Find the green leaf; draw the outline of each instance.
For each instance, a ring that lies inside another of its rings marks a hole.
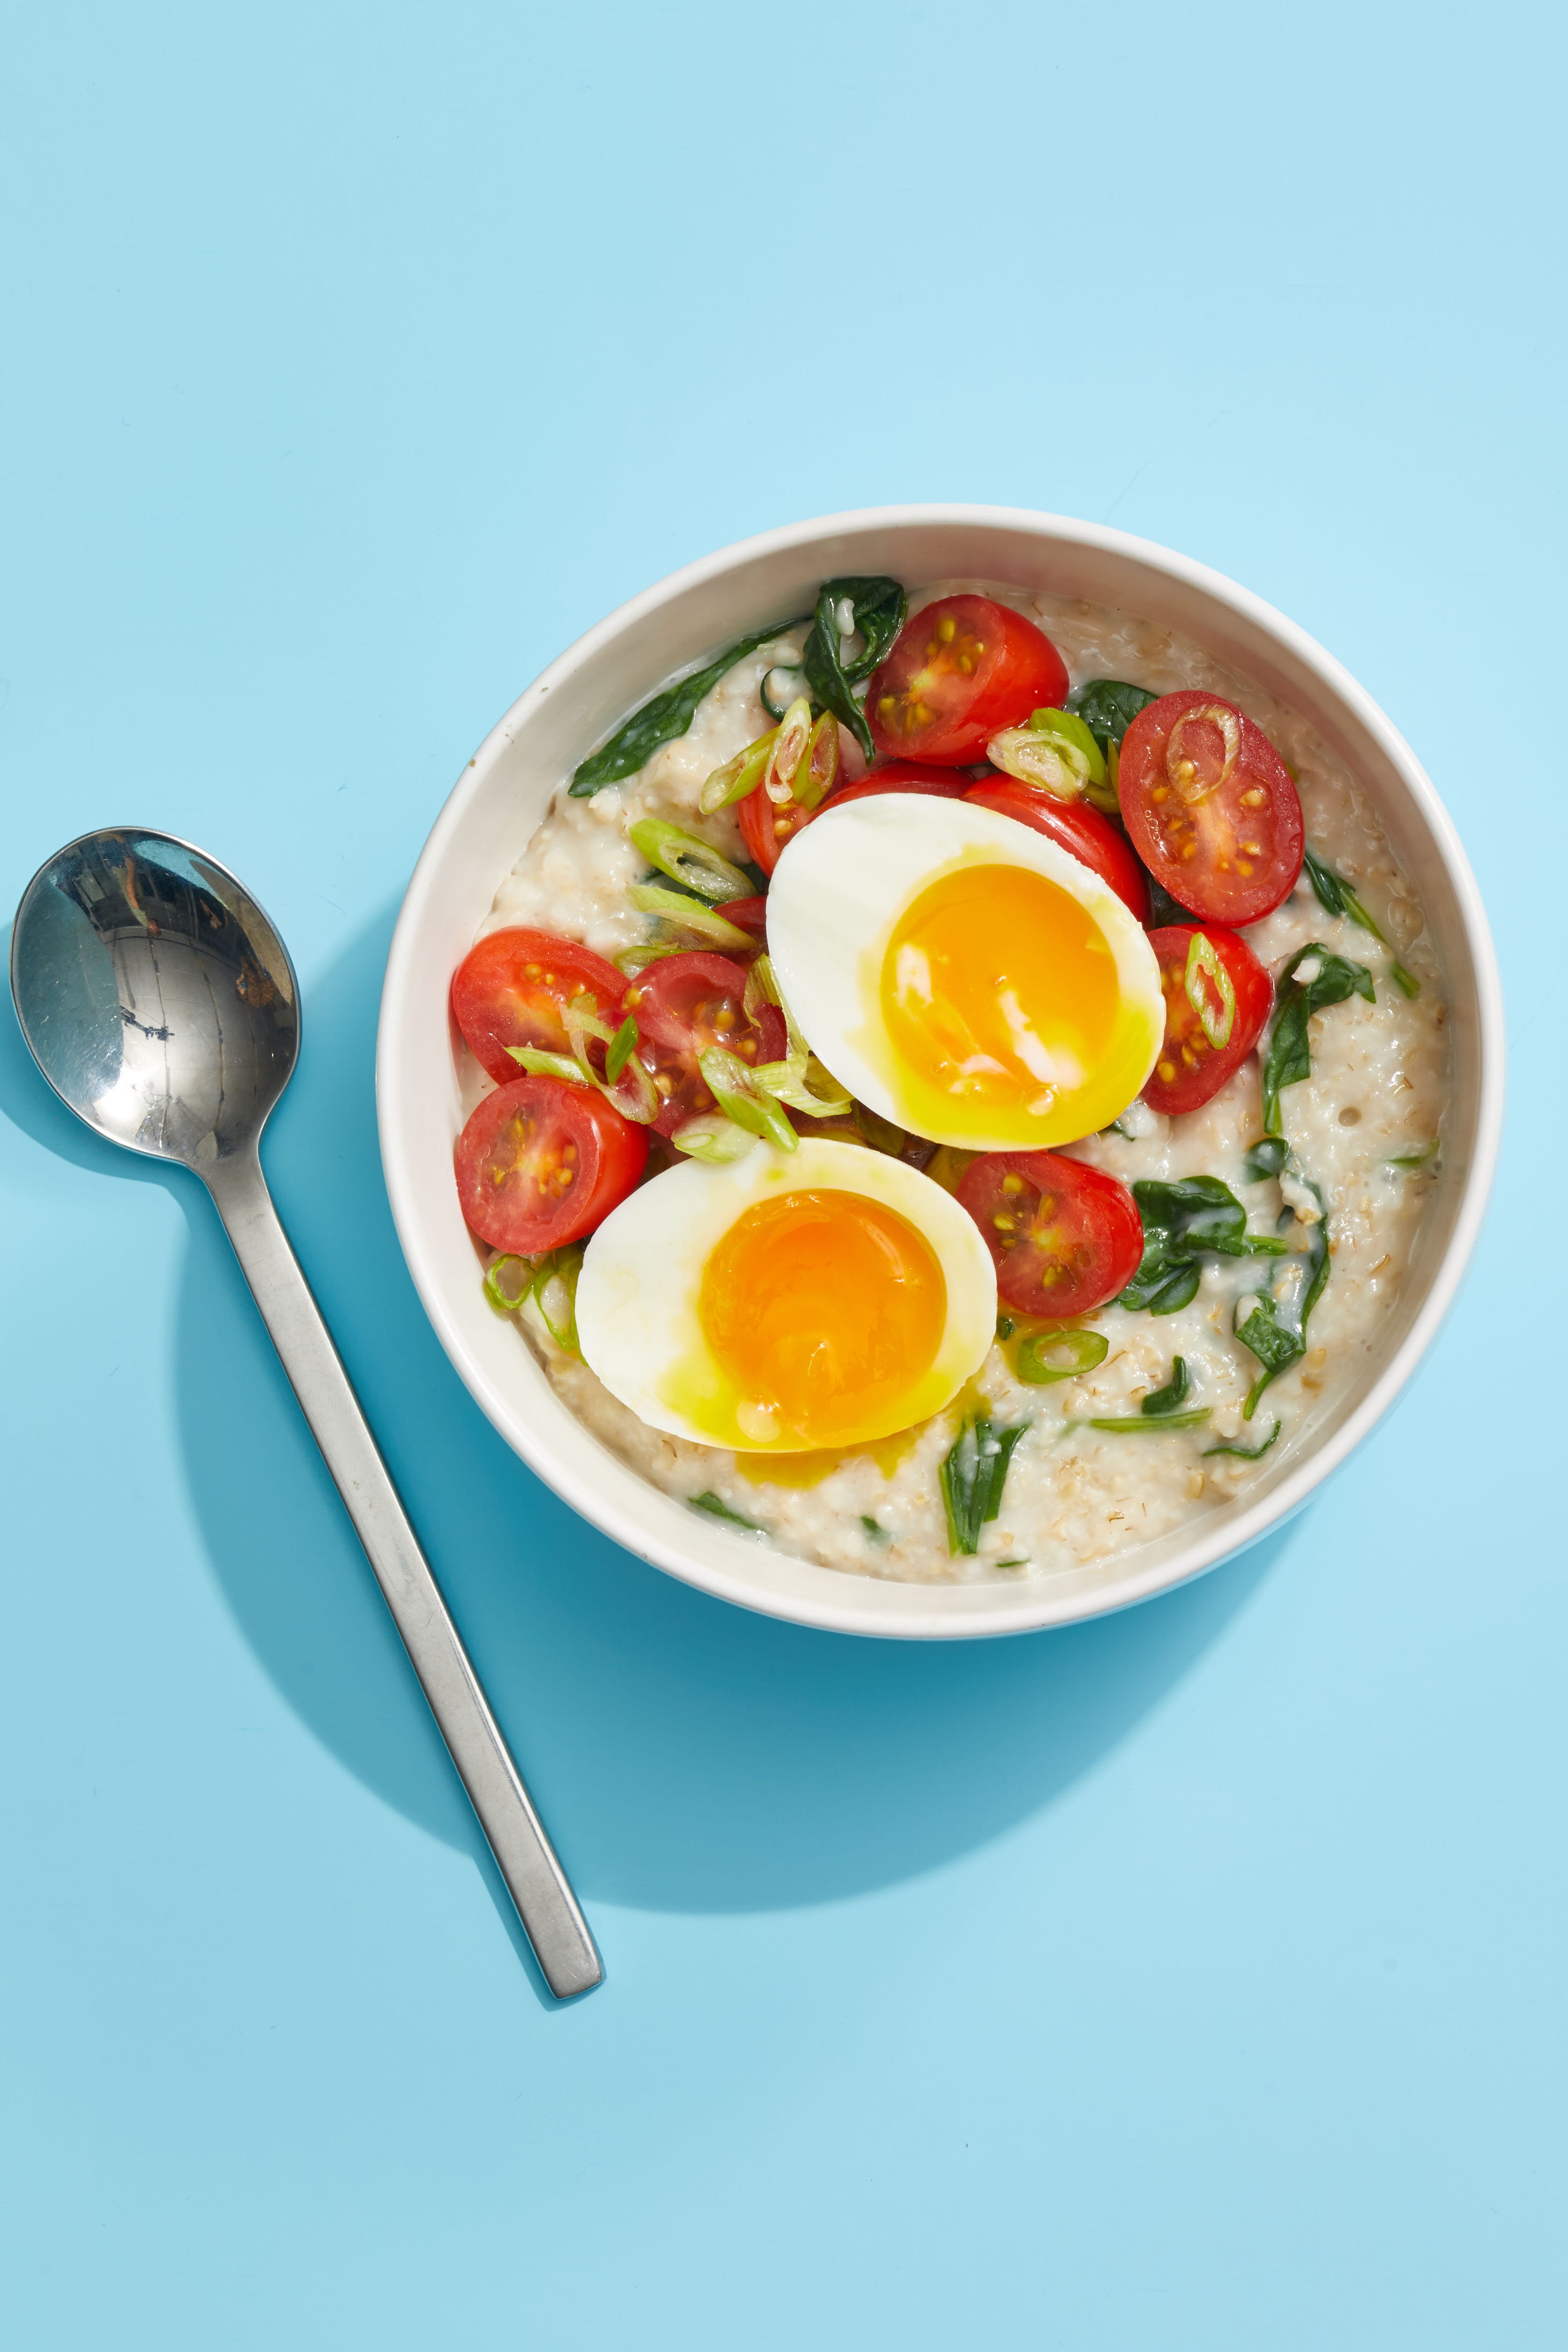
[[[1381,943],[1385,943],[1385,935],[1365,909],[1350,883],[1308,848],[1303,856],[1303,866],[1320,905],[1332,917],[1346,918],[1357,924]]]
[[[1262,1101],[1265,1129],[1271,1135],[1281,1134],[1279,1096],[1284,1087],[1311,1076],[1310,1021],[1313,1014],[1357,995],[1371,1004],[1376,1003],[1373,978],[1365,967],[1337,955],[1318,941],[1299,950],[1285,968],[1277,991],[1275,1013],[1263,1067]],[[1310,979],[1301,977],[1301,966],[1316,964]]]
[[[1284,1244],[1247,1232],[1247,1212],[1228,1186],[1216,1177],[1200,1176],[1176,1181],[1140,1179],[1133,1188],[1144,1229],[1145,1247],[1140,1267],[1117,1301],[1125,1308],[1167,1315],[1189,1303],[1198,1287],[1204,1255],[1279,1255]]]
[[[1277,1417],[1268,1437],[1256,1446],[1249,1447],[1239,1444],[1222,1444],[1205,1449],[1203,1459],[1217,1455],[1231,1455],[1247,1460],[1256,1460],[1268,1452],[1279,1437],[1282,1424]]]
[[[1327,1282],[1330,1264],[1329,1230],[1324,1196],[1291,1154],[1286,1160],[1292,1175],[1312,1193],[1322,1213],[1306,1230],[1306,1248],[1288,1253],[1272,1275],[1268,1287],[1250,1298],[1239,1299],[1233,1317],[1233,1331],[1262,1367],[1243,1407],[1244,1417],[1250,1421],[1258,1402],[1269,1383],[1305,1352],[1307,1321]]]
[[[745,635],[705,667],[662,691],[622,723],[603,746],[578,766],[569,791],[573,797],[588,797],[639,771],[657,749],[687,730],[700,701],[739,660],[801,623],[800,615]]]
[[[1288,1147],[1281,1136],[1266,1135],[1251,1146],[1244,1159],[1244,1171],[1249,1181],[1256,1182],[1278,1179],[1282,1173],[1288,1155]]]
[[[1389,967],[1389,975],[1407,998],[1413,1000],[1420,995],[1421,984],[1417,977],[1397,960],[1393,960]]]
[[[1012,1451],[1031,1423],[1025,1422],[1001,1431],[987,1417],[966,1420],[958,1437],[941,1466],[940,1478],[951,1554],[973,1556],[977,1552],[981,1528],[998,1517]]]
[[[869,1515],[861,1514],[861,1523],[869,1541],[878,1545],[884,1545],[891,1539],[889,1531],[882,1528],[877,1520]]]
[[[758,1523],[736,1512],[727,1506],[717,1495],[709,1490],[687,1499],[689,1507],[720,1521],[749,1532],[761,1534],[764,1530]]]
[[[828,581],[820,588],[812,625],[804,648],[803,669],[815,700],[852,730],[867,760],[874,756],[874,743],[853,688],[864,683],[890,648],[903,625],[908,601],[899,582],[884,576],[849,576]],[[845,665],[836,620],[836,605],[845,598],[853,604],[855,624],[863,639],[863,651]]]
[[[1123,681],[1101,678],[1091,680],[1069,698],[1068,709],[1081,717],[1104,752],[1113,744],[1119,750],[1128,726],[1140,710],[1159,698],[1154,692]]]
[[[1175,1414],[1184,1402],[1191,1385],[1186,1360],[1178,1354],[1173,1357],[1171,1379],[1166,1387],[1144,1396],[1140,1410],[1145,1417],[1160,1418]]]
[[[1136,1415],[1092,1417],[1085,1423],[1071,1425],[1083,1425],[1112,1433],[1147,1433],[1197,1427],[1209,1420],[1210,1408],[1206,1407],[1148,1417],[1142,1413]]]

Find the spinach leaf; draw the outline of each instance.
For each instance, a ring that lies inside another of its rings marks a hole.
[[[1256,1182],[1270,1180],[1278,1180],[1283,1171],[1288,1154],[1288,1148],[1282,1136],[1266,1135],[1250,1148],[1244,1159],[1244,1171],[1249,1181]]]
[[[1258,1401],[1271,1381],[1305,1352],[1307,1321],[1329,1277],[1329,1233],[1325,1197],[1289,1154],[1291,1173],[1313,1194],[1322,1213],[1306,1230],[1307,1247],[1288,1253],[1265,1290],[1237,1301],[1232,1331],[1256,1358],[1262,1368],[1244,1403],[1243,1416],[1250,1421]]]
[[[1256,1460],[1268,1452],[1279,1437],[1282,1424],[1277,1417],[1268,1437],[1256,1446],[1249,1447],[1239,1444],[1222,1444],[1204,1450],[1204,1459],[1215,1455],[1231,1455],[1247,1460]]]
[[[1281,1255],[1285,1244],[1272,1238],[1247,1233],[1247,1212],[1228,1187],[1217,1178],[1201,1176],[1176,1181],[1140,1180],[1133,1188],[1145,1232],[1144,1255],[1137,1272],[1116,1302],[1131,1312],[1146,1307],[1154,1314],[1169,1314],[1188,1304],[1198,1289],[1203,1255]]]
[[[710,1490],[688,1498],[689,1507],[718,1520],[748,1532],[763,1533],[758,1524],[730,1509],[716,1494]]]
[[[977,1552],[982,1527],[998,1517],[1004,1486],[1013,1450],[1031,1423],[1025,1422],[1002,1431],[987,1417],[967,1420],[957,1439],[940,1467],[940,1479],[951,1554],[972,1556]]]
[[[1190,1388],[1188,1370],[1184,1358],[1178,1354],[1173,1357],[1171,1379],[1166,1387],[1144,1396],[1140,1410],[1145,1416],[1158,1417],[1175,1413],[1183,1404]]]
[[[1102,1431],[1115,1433],[1148,1433],[1160,1431],[1192,1428],[1200,1425],[1209,1419],[1210,1407],[1202,1407],[1150,1417],[1144,1414],[1092,1417],[1083,1423],[1074,1423],[1069,1426],[1085,1425]]]
[[[885,576],[846,576],[823,583],[819,592],[812,627],[806,642],[802,667],[815,700],[853,731],[868,761],[875,755],[869,727],[852,689],[868,679],[891,646],[903,625],[907,603],[900,583]],[[853,605],[856,627],[864,641],[862,652],[847,664],[843,663],[835,607],[844,598]]]
[[[1336,955],[1316,941],[1299,950],[1287,965],[1278,989],[1274,1019],[1263,1067],[1262,1101],[1264,1126],[1270,1135],[1281,1134],[1279,1096],[1282,1087],[1306,1079],[1311,1074],[1309,1022],[1312,1014],[1357,995],[1371,1004],[1375,1003],[1374,982],[1366,967]],[[1301,966],[1315,963],[1311,978],[1301,976]]]
[[[1170,925],[1195,925],[1202,919],[1171,896],[1145,866],[1145,876],[1149,899],[1148,929],[1162,928]]]
[[[686,732],[702,698],[737,662],[800,622],[800,615],[745,635],[704,667],[667,688],[623,722],[604,745],[577,767],[570,789],[570,796],[586,797],[637,772],[661,745]]]
[[[869,1541],[881,1546],[891,1540],[889,1531],[883,1528],[874,1517],[869,1515],[861,1514],[861,1523]]]
[[[1320,905],[1332,917],[1349,918],[1383,944],[1385,937],[1364,908],[1350,883],[1308,848],[1304,853],[1303,866]]]
[[[1159,698],[1154,692],[1123,681],[1097,678],[1088,682],[1070,698],[1067,708],[1082,718],[1096,739],[1103,752],[1113,743],[1119,749],[1128,726],[1140,710]]]

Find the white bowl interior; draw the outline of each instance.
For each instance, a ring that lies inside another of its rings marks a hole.
[[[1272,609],[1204,567],[1120,533],[1058,517],[972,508],[909,508],[837,517],[779,531],[706,559],[646,592],[580,639],[521,696],[469,763],[439,817],[413,875],[395,933],[383,992],[376,1074],[382,1149],[393,1214],[413,1278],[444,1347],[483,1410],[520,1455],[579,1511],[634,1553],[702,1588],[754,1609],[834,1630],[917,1638],[992,1634],[1065,1622],[1126,1605],[1198,1573],[1278,1525],[1364,1436],[1408,1378],[1454,1294],[1479,1227],[1500,1129],[1503,1045],[1496,964],[1473,879],[1447,815],[1407,745],[1340,666]],[[1443,1161],[1404,1286],[1360,1385],[1326,1411],[1305,1454],[1269,1467],[1242,1497],[1114,1562],[1053,1578],[958,1586],[895,1583],[825,1570],[701,1518],[624,1466],[570,1415],[516,1330],[484,1302],[474,1246],[458,1210],[450,1154],[462,1118],[447,1005],[448,980],[559,784],[617,721],[667,679],[746,631],[810,610],[821,578],[849,572],[889,572],[911,583],[960,577],[1092,600],[1178,629],[1304,715],[1363,782],[1422,901],[1449,989],[1455,1093]]]

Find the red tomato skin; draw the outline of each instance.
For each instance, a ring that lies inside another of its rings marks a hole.
[[[892,792],[963,798],[967,779],[952,769],[907,761],[895,760],[873,769],[862,779],[834,791],[826,805],[837,807],[855,800]]]
[[[462,1213],[472,1232],[493,1247],[530,1256],[584,1237],[633,1189],[643,1172],[650,1145],[646,1129],[628,1120],[596,1091],[552,1076],[523,1075],[498,1087],[475,1108],[455,1146],[455,1168]],[[576,1150],[575,1174],[559,1195],[538,1180],[537,1164],[542,1158],[545,1175],[559,1171],[561,1149],[570,1143]]]
[[[773,1005],[764,1005],[755,1024],[745,1021],[742,1005],[747,975],[745,967],[718,953],[695,951],[663,959],[646,970],[627,992],[627,1008],[637,1015],[640,1034],[639,1055],[659,1086],[664,1106],[653,1123],[657,1132],[669,1137],[688,1118],[714,1109],[714,1097],[701,1076],[696,1058],[699,1049],[719,1042],[752,1066],[784,1058],[789,1037],[782,1013]],[[720,1032],[714,1016],[727,1009],[735,1013],[734,1024]]]
[[[1020,1312],[1061,1318],[1092,1312],[1121,1293],[1141,1263],[1145,1238],[1136,1203],[1128,1189],[1103,1171],[1057,1152],[986,1153],[970,1165],[957,1185],[956,1197],[972,1216],[996,1263],[999,1298]],[[1013,1214],[1032,1190],[1036,1202],[1049,1192],[1062,1215],[1073,1257],[1057,1282],[1042,1284],[1028,1239],[1008,1247],[1009,1235],[994,1223],[998,1214]],[[1002,1189],[1007,1177],[1022,1178],[1024,1190],[1009,1194]]]
[[[748,932],[766,948],[766,892],[715,906],[715,911],[737,927]]]
[[[972,785],[963,795],[965,800],[1014,818],[1057,844],[1100,877],[1125,904],[1140,924],[1147,922],[1148,898],[1144,870],[1124,839],[1102,812],[1086,804],[1061,802],[1015,779],[997,775]]]
[[[1299,795],[1289,770],[1263,731],[1234,706],[1200,689],[1186,689],[1160,698],[1139,712],[1129,726],[1121,747],[1118,786],[1123,818],[1136,853],[1168,893],[1200,919],[1232,927],[1252,923],[1274,910],[1292,890],[1302,866],[1304,827]],[[1240,726],[1240,748],[1233,774],[1227,783],[1193,804],[1199,831],[1222,835],[1224,846],[1204,845],[1191,860],[1179,857],[1166,845],[1165,831],[1183,812],[1174,801],[1156,803],[1151,795],[1165,785],[1166,746],[1177,721],[1207,706],[1232,710]],[[1250,835],[1260,842],[1264,855],[1248,861],[1254,870],[1244,876],[1237,869],[1234,850]],[[1262,790],[1265,803],[1252,811],[1239,804],[1242,791]],[[1232,861],[1223,868],[1216,861],[1221,855]]]
[[[962,594],[936,601],[910,618],[888,656],[869,681],[864,710],[873,740],[883,754],[941,766],[972,765],[983,758],[990,738],[1003,728],[1024,723],[1035,708],[1061,706],[1070,688],[1069,675],[1058,651],[1042,631],[1022,614],[983,596]],[[928,722],[901,723],[904,694],[932,656],[935,629],[947,618],[985,646],[969,677],[950,669],[941,673],[925,698],[934,715]],[[895,708],[884,711],[882,704],[891,696]]]
[[[626,977],[589,948],[539,929],[517,927],[489,933],[470,950],[454,974],[451,990],[452,1016],[468,1045],[490,1076],[504,1085],[517,1077],[519,1067],[506,1050],[511,1045],[565,1054],[570,1049],[560,1010],[574,993],[593,995],[601,1018],[619,1025]],[[537,966],[539,977],[530,981],[528,967]]]
[[[1156,1111],[1175,1117],[1201,1107],[1216,1096],[1255,1047],[1269,1016],[1273,991],[1268,972],[1239,934],[1218,925],[1170,925],[1151,930],[1147,937],[1160,964],[1162,988],[1166,1001],[1166,1031],[1155,1072],[1144,1088],[1144,1099]],[[1191,940],[1200,930],[1222,961],[1236,994],[1236,1012],[1230,1037],[1223,1048],[1212,1048],[1185,995],[1185,972]],[[1168,1065],[1175,1074],[1167,1080],[1162,1074]]]
[[[737,813],[749,858],[770,877],[785,845],[832,800],[832,794],[815,809],[807,809],[792,800],[783,803],[773,803],[760,784],[739,803]]]

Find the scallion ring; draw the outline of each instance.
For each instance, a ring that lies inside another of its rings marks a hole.
[[[1219,1051],[1228,1043],[1235,1023],[1237,1004],[1234,984],[1221,957],[1203,931],[1195,929],[1190,940],[1184,977],[1185,993],[1211,1046]],[[1219,1008],[1217,1013],[1210,996],[1210,989],[1219,998]]]
[[[1032,1333],[1020,1341],[1012,1365],[1017,1378],[1028,1385],[1049,1385],[1082,1374],[1102,1364],[1110,1349],[1106,1336],[1092,1329],[1070,1328]]]
[[[632,904],[639,911],[658,918],[674,932],[685,933],[703,946],[731,953],[739,949],[749,955],[757,946],[754,937],[696,899],[654,884],[633,884],[627,892]]]
[[[751,878],[708,841],[664,820],[651,816],[641,819],[628,827],[628,839],[662,873],[710,903],[750,896]]]

